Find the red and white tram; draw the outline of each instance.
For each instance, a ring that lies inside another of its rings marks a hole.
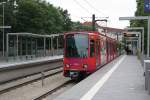
[[[98,69],[105,64],[106,64],[117,57],[118,56],[117,49],[117,42],[116,40],[99,33],[100,32],[71,32],[69,33],[65,33],[64,36],[64,68],[63,73],[65,77],[78,78],[88,74],[92,73]]]

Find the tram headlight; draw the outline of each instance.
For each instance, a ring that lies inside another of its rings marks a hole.
[[[68,68],[70,67],[69,64],[64,65]]]
[[[83,64],[83,68],[87,68],[89,66],[87,64]]]

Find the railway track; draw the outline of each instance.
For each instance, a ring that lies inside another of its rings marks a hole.
[[[14,87],[13,90],[0,94],[0,100],[33,100],[38,98],[38,97],[46,99],[50,97],[49,96],[54,98],[59,95],[73,86],[74,84],[72,85],[71,81],[70,80],[70,84],[66,82],[71,79],[65,78],[62,76],[62,73],[58,73],[49,77],[48,76],[44,78],[44,84],[42,87],[42,83],[41,79],[40,79],[35,82],[23,85],[22,86],[18,88],[17,86],[16,90]],[[62,84],[63,84],[65,83],[67,84],[62,86]],[[51,90],[53,90],[53,92],[48,92]],[[57,87],[58,87],[57,89],[53,89]],[[51,95],[50,95],[51,93],[55,93]],[[45,97],[47,98],[44,98]]]
[[[73,80],[68,80],[70,81],[67,81],[64,83],[49,91],[34,99],[35,100],[41,100],[50,95],[58,90],[59,90],[64,87],[73,82],[71,81]]]
[[[37,73],[27,76],[26,76],[23,78],[21,78],[9,81],[8,83],[2,84],[4,85],[8,85],[8,87],[6,86],[7,87],[0,90],[0,94],[2,94],[15,89],[18,88],[22,87],[23,86],[27,85],[40,80],[44,80],[44,79],[54,75],[58,74],[62,72],[62,68],[59,68],[62,66],[59,66],[53,69],[48,70],[43,73],[44,75],[44,77],[41,73]],[[25,80],[25,81],[18,84],[16,83],[15,85],[15,81],[19,81],[20,80]],[[9,85],[9,84],[13,84],[14,85]],[[53,71],[55,72],[50,72]],[[27,80],[25,79],[28,78]],[[55,70],[57,71],[54,71]],[[31,78],[32,77],[34,78]]]
[[[62,59],[56,59],[58,60],[48,61],[38,62],[26,64],[18,65],[15,66],[15,65],[8,67],[0,68],[0,85],[3,84],[8,83],[10,81],[16,80],[22,78],[32,75],[42,72],[44,72],[51,69],[55,69],[57,65],[58,67],[63,65]]]
[[[35,72],[34,70],[32,74],[24,75],[21,77],[14,78],[10,80],[2,82],[0,82],[0,99],[4,99],[8,100],[11,99],[14,100],[22,97],[21,94],[22,95],[21,93],[27,89],[31,88],[30,92],[34,90],[31,89],[34,88],[38,91],[34,92],[34,95],[29,95],[29,93],[27,92],[24,92],[23,95],[24,96],[31,99],[32,98],[36,100],[40,100],[48,96],[52,96],[54,92],[58,91],[60,89],[68,89],[68,86],[71,86],[69,85],[68,84],[72,82],[70,79],[67,79],[62,76],[62,62],[62,61],[60,60],[50,63],[34,64],[31,68],[33,71],[33,67],[35,70],[37,67],[41,67]],[[31,69],[29,68],[31,67],[27,66],[28,70],[26,70],[26,66],[20,68],[16,68],[17,71],[22,70],[28,71]],[[6,73],[13,71],[16,72],[15,69],[2,70],[0,70],[0,72],[6,71]],[[24,95],[24,93],[28,94],[26,95]],[[42,85],[43,83],[44,81],[44,85]],[[16,95],[19,93],[20,95]],[[42,69],[42,70],[39,69],[43,68]],[[48,83],[49,81],[50,83],[50,84]],[[10,98],[8,99],[5,98]],[[0,77],[1,79],[1,75]],[[65,87],[66,85],[67,87]],[[13,96],[15,97],[12,97]]]

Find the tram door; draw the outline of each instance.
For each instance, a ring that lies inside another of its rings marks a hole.
[[[95,54],[96,56],[95,49],[95,41],[96,40],[92,39],[90,41],[90,57],[91,63],[90,61],[91,65],[92,66],[93,66],[94,71],[95,69],[96,63],[96,59]]]
[[[106,56],[106,46],[105,39],[103,38],[101,38],[101,65],[104,65],[107,57]]]
[[[95,41],[94,40],[90,40],[90,57],[93,58],[95,57]]]
[[[108,38],[106,41],[106,45],[107,57],[107,62],[110,61],[110,50],[109,46],[110,47]]]
[[[100,65],[100,40],[98,38],[96,41],[96,48],[95,46],[96,52],[96,66]]]

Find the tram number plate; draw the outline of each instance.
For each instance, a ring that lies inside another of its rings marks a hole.
[[[76,73],[74,72],[70,72],[70,75],[74,75]]]
[[[78,76],[78,72],[75,72],[71,71],[70,74],[71,77],[77,77]]]

